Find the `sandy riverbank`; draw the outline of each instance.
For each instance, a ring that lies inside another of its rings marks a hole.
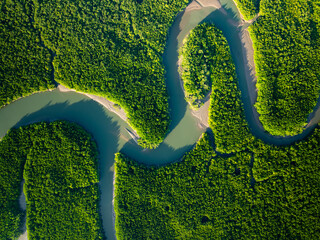
[[[203,8],[207,8],[210,7],[215,8],[220,11],[224,14],[228,14],[227,13],[222,7],[221,3],[217,0],[193,0],[186,8],[183,13],[184,15],[196,10],[199,10]],[[191,111],[192,115],[196,117],[198,121],[198,126],[203,129],[209,127],[208,118],[209,109],[210,103],[210,96],[207,96],[205,100],[204,99],[204,104],[198,109],[197,110],[191,109]],[[177,64],[178,70],[179,68],[178,72],[181,73],[182,69],[181,68],[182,59],[180,58],[179,57]],[[186,96],[185,92],[182,79],[179,76],[180,84],[181,88]],[[186,35],[185,38],[187,37]]]
[[[80,92],[73,89],[70,89],[60,84],[58,84],[57,89],[61,92],[69,92],[71,91],[79,93],[84,95],[99,103],[109,110],[109,111],[113,112],[119,116],[119,117],[125,121],[127,121],[127,116],[125,112],[122,108],[119,108],[119,109],[115,107],[115,103],[112,102],[106,99],[106,98],[91,94]]]
[[[19,205],[22,210],[26,211],[26,207],[27,208],[25,195],[23,191],[23,187],[25,182],[24,178],[23,181],[21,183],[21,193],[19,199]],[[28,239],[27,236],[26,219],[26,216],[25,216],[22,230],[23,234],[19,236],[18,240],[26,240]]]
[[[97,102],[103,106],[110,111],[114,113],[120,117],[123,120],[127,122],[128,118],[126,113],[118,104],[116,108],[115,106],[117,105],[111,101],[110,101],[103,97],[92,94],[85,93],[77,91],[73,89],[70,89],[60,84],[58,84],[57,89],[61,92],[69,92],[71,91],[79,93],[84,95]],[[135,131],[131,126],[132,130],[127,129],[127,131],[132,138],[137,142],[138,139],[140,138],[136,131]]]
[[[248,89],[251,106],[254,110],[254,116],[257,123],[262,126],[259,120],[259,115],[256,110],[254,106],[257,99],[257,95],[256,82],[257,80],[255,68],[253,43],[250,36],[249,32],[247,28],[259,18],[259,14],[253,19],[246,21],[241,13],[240,14],[241,20],[238,22],[229,20],[229,22],[240,29],[239,33],[239,37],[241,41],[242,50],[245,73],[246,78],[246,82]],[[223,14],[227,16],[227,12],[226,11],[218,0],[194,0],[189,4],[184,13],[186,13],[204,8],[211,7],[215,8]],[[205,128],[209,127],[208,119],[210,102],[210,97],[206,97],[203,104],[200,108],[196,110],[192,110],[192,114],[198,119],[200,128]],[[182,70],[181,67],[182,60],[180,57],[177,64],[180,74]],[[185,94],[182,80],[180,76],[180,84]]]
[[[225,15],[227,15],[227,13],[218,0],[193,0],[186,8],[183,13],[183,14],[187,14],[193,11],[203,9],[201,8],[206,8],[211,7],[216,9]],[[209,116],[210,96],[209,94],[204,101],[204,103],[199,109],[195,110],[196,109],[191,109],[191,111],[192,115],[196,117],[198,121],[198,126],[201,128],[208,128],[209,126],[209,121],[208,123]],[[182,60],[181,56],[178,60],[177,64],[179,75],[182,71]],[[182,88],[185,95],[186,95],[181,77],[182,76],[179,76],[180,84],[181,88]],[[184,37],[186,38],[188,35]],[[191,106],[189,102],[189,106]],[[232,23],[235,24],[237,23]]]
[[[109,100],[103,97],[91,94],[80,92],[73,89],[70,89],[60,84],[58,84],[57,89],[61,92],[67,92],[71,91],[79,93],[84,95],[99,103],[100,104],[110,111],[114,113],[120,117],[123,120],[127,122],[128,118],[126,113],[118,104],[115,108],[116,104]],[[135,131],[131,126],[132,130],[127,129],[127,131],[132,138],[137,142],[138,139],[140,138],[136,131]]]

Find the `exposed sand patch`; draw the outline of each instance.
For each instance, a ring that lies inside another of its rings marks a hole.
[[[245,74],[246,78],[247,86],[249,90],[250,100],[253,107],[253,105],[257,98],[257,92],[256,83],[257,79],[256,75],[254,59],[254,53],[253,44],[249,33],[248,30],[242,30],[239,34],[242,44],[243,62],[246,67],[245,68]]]
[[[218,9],[222,9],[222,7],[221,3],[217,0],[193,0],[195,1],[202,7],[213,7]]]
[[[193,10],[200,9],[206,7],[213,7],[218,9],[222,9],[222,7],[219,1],[217,0],[194,0],[185,8],[184,13],[186,13]]]
[[[196,110],[192,110],[191,112],[193,116],[195,116],[198,120],[198,126],[203,129],[209,127],[209,121],[208,123],[209,115],[209,111],[210,103],[209,98],[200,108]]]
[[[203,105],[200,108],[196,109],[191,108],[191,104],[186,100],[187,101],[189,106],[190,106],[191,112],[192,115],[197,118],[199,128],[204,129],[209,127],[209,121],[208,123],[209,116],[210,96],[211,93],[209,93],[203,101]],[[182,56],[180,56],[178,60],[178,68],[180,85],[183,91],[185,96],[186,96],[186,92],[185,92],[183,80],[182,81],[181,74],[183,70],[182,67]]]
[[[203,100],[203,104],[200,108],[195,110],[191,108],[191,112],[193,116],[197,118],[198,122],[198,126],[203,129],[209,127],[208,118],[209,120],[209,114],[210,98],[210,94],[208,94],[206,98]],[[218,0],[193,0],[186,8],[183,14],[185,14],[195,10],[199,10],[203,8],[206,8],[211,7],[216,9],[225,15],[227,15],[226,11]],[[177,64],[179,75],[180,85],[183,91],[185,96],[186,96],[186,94],[181,76],[181,72],[183,71],[182,66],[182,57],[180,56],[178,60]],[[234,25],[239,25],[235,22],[230,22]],[[184,37],[186,38],[188,35]],[[191,106],[189,102],[189,106]]]
[[[27,235],[27,231],[25,229],[25,232],[21,235],[19,236],[18,240],[27,240],[28,239]]]
[[[257,80],[255,67],[253,43],[250,36],[249,32],[247,28],[259,18],[259,14],[254,18],[250,20],[246,21],[241,13],[240,14],[241,19],[239,22],[229,19],[228,22],[234,26],[239,27],[239,35],[241,42],[243,56],[243,60],[245,72],[246,80],[251,106],[253,109],[255,120],[260,127],[262,127],[259,118],[259,114],[258,114],[254,105],[257,100],[257,93],[256,82]],[[226,11],[218,0],[193,0],[184,11],[189,12],[203,8],[210,7],[214,7],[223,14],[227,16],[227,12]],[[192,110],[192,114],[199,120],[199,126],[202,128],[209,127],[208,118],[210,102],[210,97],[207,96],[204,102],[203,106],[196,110]],[[180,57],[177,63],[180,75],[183,70],[181,65],[182,63],[182,57]],[[180,78],[180,84],[185,94],[186,95],[181,77]]]
[[[92,94],[80,92],[73,89],[70,89],[62,85],[57,83],[57,89],[61,92],[70,92],[70,91],[79,93],[84,95],[99,103],[100,104],[110,111],[114,113],[120,117],[121,119],[125,121],[131,126],[128,122],[128,118],[126,113],[123,108],[122,108],[111,101],[106,99],[106,98]],[[131,127],[133,129],[126,129],[129,134],[136,143],[138,144],[138,141],[136,141],[140,138],[136,131]]]
[[[100,104],[110,111],[114,113],[119,116],[122,120],[126,121],[131,127],[132,129],[125,128],[128,133],[137,144],[138,144],[138,139],[140,138],[136,131],[128,122],[128,118],[126,113],[123,108],[122,108],[111,101],[106,99],[106,98],[92,94],[85,93],[77,91],[73,89],[70,89],[60,84],[58,84],[57,89],[61,92],[70,92],[70,91],[79,93],[84,95],[99,103]],[[124,136],[123,139],[126,139]],[[119,107],[114,107],[117,106]]]
[[[19,205],[21,209],[25,211],[26,209],[27,208],[25,195],[23,191],[23,187],[25,182],[23,178],[23,181],[21,183],[21,194],[19,198]],[[19,236],[18,240],[25,240],[29,239],[27,237],[26,220],[26,215],[24,221],[23,226],[23,230],[22,228],[23,234]]]
[[[221,3],[217,0],[194,0],[185,8],[184,13],[184,14],[190,12],[190,11],[199,9],[208,7],[212,7],[220,10],[221,11],[226,13],[226,12],[222,7]]]
[[[254,54],[253,43],[251,39],[250,34],[247,29],[247,28],[243,29],[239,32],[239,37],[241,41],[243,62],[244,65],[245,75],[246,84],[248,89],[248,95],[250,102],[250,107],[252,108],[253,112],[254,119],[256,123],[259,128],[264,129],[261,123],[259,118],[260,116],[255,106],[254,106],[257,101],[257,96],[258,90],[256,86],[257,80],[255,64],[254,59]]]
[[[189,106],[190,106],[191,112],[192,115],[197,118],[198,122],[198,127],[202,129],[208,128],[209,127],[209,123],[208,122],[209,116],[210,96],[210,92],[203,101],[203,105],[198,109],[194,109],[192,108],[190,103],[186,100],[187,101]],[[183,80],[182,81],[181,74],[183,70],[182,67],[182,56],[180,56],[177,64],[178,65],[179,79],[180,85],[184,93],[184,96],[186,96],[186,92],[185,92]]]
[[[122,108],[119,107],[119,109],[115,107],[115,103],[112,102],[106,99],[106,98],[91,94],[80,92],[73,89],[70,89],[60,84],[58,84],[57,89],[61,92],[69,92],[71,91],[79,93],[87,96],[93,100],[99,103],[109,110],[109,111],[113,112],[119,116],[119,117],[125,121],[127,121],[128,120],[127,116],[125,112]]]

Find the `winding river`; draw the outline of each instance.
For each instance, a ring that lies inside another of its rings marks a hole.
[[[205,7],[200,0],[191,2],[188,8],[177,16],[169,32],[166,48],[163,59],[166,71],[166,81],[168,92],[170,97],[169,102],[171,114],[171,120],[170,131],[162,144],[156,150],[144,150],[135,143],[126,129],[131,129],[129,125],[115,114],[109,111],[101,105],[82,94],[74,92],[61,92],[57,90],[34,94],[16,101],[0,110],[0,139],[4,136],[10,128],[41,121],[66,120],[78,123],[94,136],[100,152],[100,168],[101,210],[104,228],[108,239],[115,239],[113,216],[113,178],[114,154],[120,151],[139,162],[150,165],[164,165],[180,160],[183,154],[192,148],[206,128],[199,126],[198,121],[193,115],[184,98],[184,94],[180,84],[177,64],[178,60],[178,50],[189,31],[202,22],[212,22],[222,30],[229,43],[238,76],[242,100],[244,104],[246,118],[253,134],[267,143],[279,145],[289,144],[308,136],[320,120],[319,103],[309,117],[309,124],[305,131],[297,136],[283,138],[267,134],[259,121],[259,117],[253,105],[256,100],[254,64],[252,67],[253,57],[247,50],[253,47],[243,39],[248,38],[245,28],[247,24],[243,24],[238,11],[232,0],[220,0],[215,7]],[[219,8],[220,2],[223,8]]]

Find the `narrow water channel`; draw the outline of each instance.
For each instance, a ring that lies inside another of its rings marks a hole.
[[[251,130],[254,135],[266,142],[274,144],[289,144],[305,137],[312,131],[313,127],[308,128],[303,134],[288,138],[281,138],[272,136],[265,132],[257,119],[255,110],[252,106],[249,95],[245,72],[247,65],[243,57],[243,46],[239,35],[241,28],[234,26],[231,22],[240,20],[238,11],[232,0],[220,0],[221,4],[227,11],[227,15],[213,7],[209,7],[180,13],[175,20],[169,32],[163,60],[166,71],[166,82],[170,98],[169,103],[171,120],[170,131],[162,144],[156,150],[145,150],[138,146],[125,129],[130,129],[127,123],[113,113],[107,110],[96,102],[81,94],[74,92],[68,92],[62,93],[57,90],[32,95],[16,101],[0,110],[0,139],[4,136],[9,129],[41,121],[66,120],[75,122],[79,124],[92,134],[97,143],[100,155],[100,169],[101,211],[104,229],[108,239],[115,239],[113,216],[113,176],[114,154],[120,151],[139,162],[150,165],[165,165],[179,160],[185,152],[191,149],[205,130],[199,127],[196,119],[191,113],[185,100],[183,90],[181,89],[177,66],[178,58],[178,50],[189,31],[202,22],[212,22],[222,30],[228,41],[236,68],[245,109],[245,114]]]

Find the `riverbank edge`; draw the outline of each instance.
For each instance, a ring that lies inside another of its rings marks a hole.
[[[59,83],[58,84],[56,89],[60,92],[64,93],[65,92],[75,92],[86,96],[98,103],[104,107],[108,110],[114,113],[129,125],[132,129],[132,131],[127,130],[127,131],[132,138],[137,142],[138,139],[140,139],[136,129],[132,126],[128,120],[127,114],[125,110],[119,106],[118,104],[119,108],[118,110],[115,106],[117,104],[111,101],[106,98],[96,95],[88,93],[77,91],[78,90],[68,88],[63,85]]]
[[[179,56],[177,64],[179,76],[179,81],[187,103],[190,108],[192,115],[196,118],[198,122],[198,126],[201,128],[210,128],[209,121],[209,114],[210,102],[211,90],[207,95],[202,101],[201,107],[197,108],[193,107],[191,103],[187,100],[187,94],[184,88],[184,82],[182,78],[182,74],[183,69],[182,64],[183,56],[180,52],[183,47],[185,43],[185,39],[189,36],[190,32],[185,36],[183,41],[182,46],[178,49],[179,53]],[[181,14],[185,14],[194,11],[209,7],[214,8],[219,11],[224,15],[228,15],[226,11],[221,4],[219,0],[209,1],[211,0],[193,0]],[[236,4],[238,10],[240,14],[240,22],[238,23],[234,21],[230,24],[239,27],[243,26],[246,22],[248,24],[252,24],[256,18],[246,21],[240,11]],[[244,42],[242,42],[242,46],[246,46],[246,43],[250,45],[251,40],[249,35],[249,39],[244,37]],[[251,93],[250,95],[251,103],[253,107],[256,100],[257,99],[251,100]],[[246,29],[242,29],[239,34],[240,39],[243,40],[240,36],[242,31],[247,31],[247,27]],[[253,57],[253,48],[248,51]],[[246,67],[246,76],[250,75]],[[253,61],[253,68],[255,71],[255,66]],[[258,114],[256,119],[259,122]],[[248,82],[248,78],[246,77],[246,82]],[[245,58],[245,56],[242,57]]]
[[[182,79],[181,74],[183,70],[182,65],[182,56],[179,52],[179,55],[178,61],[176,64],[178,69],[180,85],[185,97],[186,101],[187,102],[192,114],[197,120],[199,128],[204,129],[209,128],[209,114],[210,100],[210,96],[211,92],[209,92],[203,101],[201,107],[197,108],[194,108],[190,102],[188,101],[186,92],[184,88],[184,83]],[[217,0],[212,1],[208,0],[193,0],[184,10],[177,15],[183,14],[181,15],[187,14],[194,11],[200,10],[204,8],[210,8],[208,7],[214,8],[221,12],[221,13],[226,14],[226,12],[219,1]],[[185,39],[189,36],[190,32],[185,36],[182,45],[178,50],[179,51],[182,49],[185,43]]]
[[[75,90],[69,89],[67,87],[68,91],[72,91],[85,95],[89,97],[88,95],[92,95],[91,94],[90,94],[79,92]],[[116,114],[120,117],[117,112],[117,110],[118,109],[114,109],[116,112],[115,112],[111,110],[110,111],[114,112]],[[31,95],[36,93],[45,92],[43,91],[38,91],[40,92],[36,92],[29,95]],[[109,102],[111,103],[109,104],[114,104],[114,103],[106,99],[105,100]],[[46,91],[51,91],[55,90],[55,88],[53,89],[52,89]],[[101,97],[97,96],[96,97],[100,98]],[[196,10],[195,8],[192,10]],[[96,101],[95,99],[92,100]],[[102,103],[99,104],[103,105]],[[208,103],[209,105],[209,100]],[[197,9],[199,9],[198,7]],[[22,96],[21,98],[23,98]],[[125,119],[124,121],[126,121]],[[96,95],[93,95],[94,96]]]

